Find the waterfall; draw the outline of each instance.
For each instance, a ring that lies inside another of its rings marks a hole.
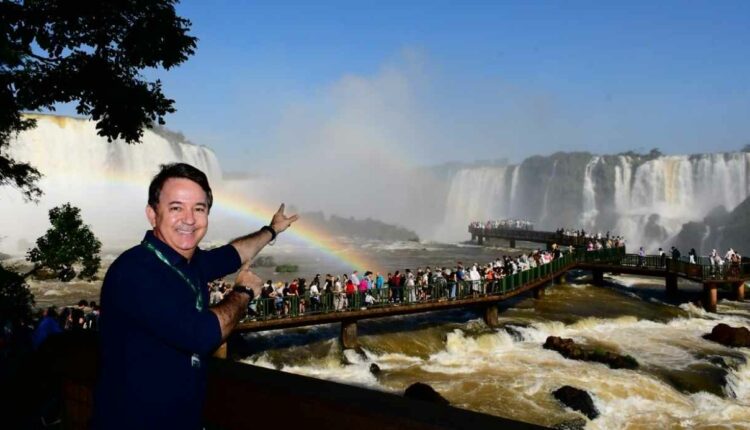
[[[457,241],[465,238],[468,222],[500,218],[507,216],[509,194],[505,179],[507,171],[506,166],[498,167],[465,168],[458,171],[452,179],[446,200],[445,219],[442,225],[438,230],[438,237],[442,240]]]
[[[462,169],[451,178],[449,196],[446,205],[446,225],[453,225],[454,236],[465,237],[465,225],[468,221],[511,216],[535,219],[542,225],[554,216],[556,225],[567,225],[573,228],[583,227],[588,231],[611,231],[625,236],[630,247],[645,246],[649,252],[665,246],[679,233],[685,223],[701,221],[714,207],[723,206],[729,212],[750,196],[750,152],[687,155],[649,156],[635,154],[591,156],[587,158],[579,154],[557,154],[553,160],[536,157],[527,170],[520,174],[520,166],[510,166],[502,170],[483,167],[469,167]],[[476,201],[481,195],[498,201],[494,203],[485,201],[482,207],[494,209],[478,210]],[[497,175],[496,192],[488,191],[493,180],[486,175]],[[498,185],[510,176],[509,188]],[[695,237],[695,246],[700,245],[701,237]],[[455,193],[461,188],[461,196],[458,201]],[[542,190],[544,195],[540,196],[534,190]],[[547,178],[540,185],[539,178]]]
[[[591,231],[594,227],[595,220],[598,213],[596,205],[596,195],[594,181],[592,177],[592,173],[595,166],[600,161],[600,157],[596,156],[587,163],[585,170],[583,186],[583,210],[581,216],[581,224],[584,229]]]
[[[24,202],[18,190],[10,187],[0,187],[0,199],[4,209],[0,215],[0,251],[14,255],[22,254],[31,247],[34,239],[42,235],[49,225],[47,213],[50,208],[68,202],[81,209],[84,222],[91,225],[94,232],[102,241],[104,248],[121,248],[135,242],[148,226],[143,212],[147,199],[147,185],[161,164],[180,161],[191,164],[205,172],[214,187],[222,180],[222,173],[218,160],[212,151],[204,147],[167,138],[151,130],[145,130],[141,144],[128,144],[120,140],[110,142],[97,134],[95,123],[89,120],[49,115],[31,115],[38,120],[36,128],[20,133],[10,144],[9,155],[19,161],[28,162],[44,175],[38,184],[45,194],[38,204]]]
[[[509,216],[516,216],[515,214],[519,212],[516,210],[517,198],[517,191],[519,179],[519,175],[521,168],[520,164],[512,167],[513,171],[511,178],[511,182],[509,204]]]

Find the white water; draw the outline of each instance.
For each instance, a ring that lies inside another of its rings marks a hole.
[[[645,245],[650,252],[667,244],[681,229],[684,224],[691,221],[701,221],[711,210],[720,205],[731,211],[750,194],[749,170],[750,153],[719,153],[692,156],[684,155],[661,156],[647,161],[640,161],[631,156],[621,155],[608,165],[605,157],[593,156],[583,169],[580,187],[581,203],[577,218],[569,221],[572,228],[584,227],[588,231],[611,231],[626,236],[631,247]],[[519,214],[517,208],[523,196],[516,196],[520,167],[513,167],[513,181],[508,188],[499,183],[506,178],[505,169],[495,171],[496,179],[486,176],[493,174],[491,169],[477,167],[463,169],[456,173],[450,184],[450,193],[446,201],[446,217],[439,235],[439,239],[453,239],[457,236],[466,238],[465,225],[470,220],[523,216],[539,222],[539,228],[559,228],[556,210],[560,207],[560,197],[550,193],[550,184],[560,176],[556,159],[551,168],[549,179],[544,185],[541,213]],[[644,234],[644,227],[653,215],[658,215],[657,223],[666,233],[664,237]],[[593,175],[597,167],[611,172],[609,185]],[[539,184],[525,184],[523,189],[536,190]],[[600,190],[614,190],[613,196],[602,195]],[[605,222],[600,219],[601,214],[615,218]],[[482,210],[477,210],[476,201],[483,201]],[[613,207],[609,207],[607,201],[613,201]],[[509,197],[506,188],[512,189]]]
[[[592,177],[592,173],[593,169],[601,158],[595,156],[587,163],[585,170],[583,188],[583,211],[581,215],[581,226],[590,232],[594,227],[595,219],[598,213],[596,206],[596,194],[594,181]]]
[[[628,316],[609,318],[585,318],[569,324],[541,319],[527,321],[511,316],[501,318],[501,323],[511,324],[521,337],[516,339],[504,330],[487,331],[479,320],[472,320],[441,335],[429,329],[406,333],[398,332],[361,338],[366,347],[364,358],[351,351],[342,352],[334,339],[325,341],[330,350],[323,358],[312,358],[291,364],[276,364],[284,371],[398,393],[411,383],[418,381],[427,383],[457,406],[550,426],[582,416],[557,404],[550,393],[564,384],[588,390],[601,416],[587,422],[586,429],[661,428],[749,428],[750,419],[750,350],[727,348],[700,337],[719,322],[748,327],[748,318],[724,312],[735,306],[719,307],[720,314],[709,314],[689,304],[684,304],[687,315],[660,322]],[[662,371],[689,371],[697,366],[710,366],[709,356],[738,357],[729,368],[722,394],[680,391],[657,375]],[[602,346],[635,357],[641,366],[636,370],[612,369],[605,365],[565,359],[559,353],[541,348],[549,335],[572,338],[578,343]],[[261,353],[244,360],[250,363],[274,368],[269,353]],[[373,376],[368,369],[375,362],[387,376],[380,378]],[[279,351],[275,357],[285,357],[287,353]]]
[[[438,234],[441,239],[451,241],[464,240],[467,234],[466,227],[470,221],[482,221],[494,218],[499,214],[505,214],[509,209],[512,192],[508,192],[508,188],[505,183],[507,167],[486,167],[461,169],[455,175],[451,183],[447,198],[445,212],[445,220]]]
[[[36,128],[22,133],[11,143],[9,154],[17,160],[28,162],[45,175],[38,184],[45,194],[38,204],[24,202],[20,193],[11,187],[0,187],[0,199],[3,209],[0,213],[0,251],[14,255],[22,254],[31,246],[34,239],[42,235],[49,225],[46,211],[67,201],[82,209],[82,216],[85,222],[91,225],[96,235],[103,239],[104,248],[129,246],[148,227],[144,213],[148,183],[161,164],[179,161],[190,163],[205,172],[213,183],[221,182],[222,174],[216,155],[208,148],[183,142],[171,142],[147,129],[140,144],[129,145],[122,141],[109,142],[96,134],[95,122],[67,117],[38,115]]]

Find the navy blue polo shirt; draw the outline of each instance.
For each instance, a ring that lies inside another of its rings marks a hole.
[[[206,308],[202,311],[196,309],[196,294],[184,279],[142,244],[126,251],[115,260],[108,270],[102,285],[101,296],[100,332],[101,344],[100,374],[95,393],[93,427],[103,429],[135,429],[168,428],[191,429],[201,428],[206,379],[205,360],[221,343],[220,325],[216,315],[207,309],[209,301],[207,282],[235,272],[241,265],[240,256],[231,244],[208,251],[197,249],[190,262],[148,231],[144,239],[161,252],[172,265],[178,268],[199,288]],[[201,356],[202,366],[196,367],[190,361],[193,354]]]

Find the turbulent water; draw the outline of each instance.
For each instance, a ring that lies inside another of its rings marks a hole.
[[[479,220],[518,217],[535,221],[540,228],[583,227],[591,231],[608,231],[625,235],[633,246],[643,245],[653,249],[668,243],[687,222],[702,220],[712,209],[721,206],[730,211],[750,195],[750,152],[692,155],[649,156],[637,155],[596,156],[583,153],[558,154],[548,157],[532,157],[515,166],[466,167],[458,170],[451,176],[445,203],[445,218],[436,235],[443,240],[458,240],[465,236],[466,219]]]
[[[149,130],[145,131],[142,143],[131,145],[119,140],[111,142],[97,135],[94,122],[75,118],[41,115],[37,117],[37,127],[21,134],[11,143],[10,154],[18,160],[28,162],[44,175],[38,186],[46,193],[37,204],[24,202],[19,192],[11,187],[0,187],[0,201],[3,209],[0,213],[0,251],[13,255],[23,254],[48,227],[47,211],[53,207],[68,202],[82,209],[82,215],[86,223],[91,225],[96,235],[103,239],[105,248],[125,248],[147,227],[144,211],[148,182],[158,169],[160,164],[179,161],[191,163],[205,172],[211,180],[220,180],[222,173],[214,153],[207,148],[164,137]]]
[[[360,322],[358,330],[364,357],[352,350],[341,351],[337,340],[338,326],[329,326],[245,335],[247,363],[399,394],[414,381],[427,383],[458,407],[549,426],[585,420],[583,416],[560,405],[550,393],[564,384],[588,390],[601,416],[585,424],[588,429],[657,428],[750,428],[750,350],[727,348],[700,337],[719,322],[748,327],[750,320],[750,305],[721,301],[718,314],[708,314],[690,304],[666,304],[661,286],[640,278],[609,279],[618,286],[607,288],[593,287],[583,280],[564,286],[554,286],[540,302],[526,297],[501,307],[501,329],[488,329],[477,314],[469,311],[449,311],[414,317],[398,317]],[[580,343],[598,346],[633,356],[640,364],[639,370],[614,370],[604,365],[570,360],[541,346],[549,335],[569,337]],[[383,371],[376,377],[368,369],[375,362]]]

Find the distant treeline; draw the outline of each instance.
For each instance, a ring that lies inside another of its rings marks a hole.
[[[328,217],[322,212],[307,212],[300,214],[305,223],[321,228],[337,236],[343,236],[355,238],[372,239],[388,241],[419,241],[419,237],[415,232],[400,226],[393,225],[369,218],[365,219],[355,219],[352,217],[347,218],[335,215]]]

